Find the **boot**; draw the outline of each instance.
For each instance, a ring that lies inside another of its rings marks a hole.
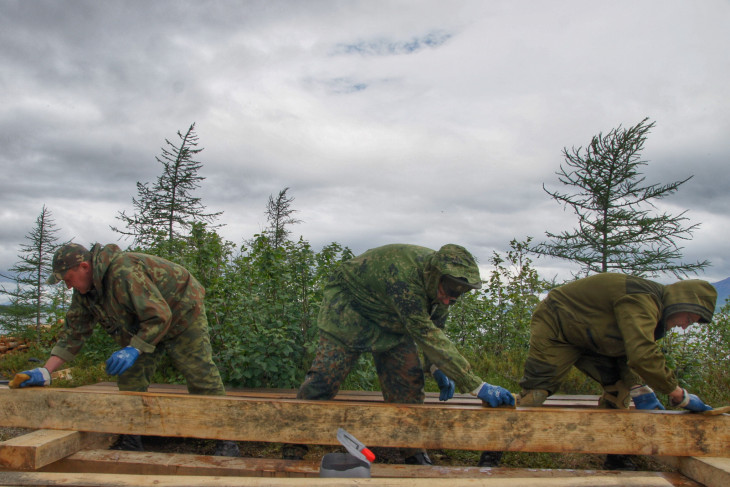
[[[217,440],[216,445],[215,452],[212,454],[215,456],[240,457],[241,456],[240,451],[238,444],[234,441],[226,440]]]
[[[426,451],[424,450],[406,458],[405,459],[405,464],[415,465],[419,465],[432,466],[433,464],[428,455]]]
[[[613,470],[636,471],[637,467],[632,460],[632,455],[607,454],[603,466],[603,470]]]
[[[116,442],[109,448],[115,450],[138,451],[144,451],[142,440],[140,435],[119,435]]]
[[[478,464],[479,467],[499,467],[503,453],[504,452],[498,451],[484,451],[481,455]]]
[[[287,460],[302,460],[308,451],[308,446],[303,444],[284,444],[282,447],[282,459]]]

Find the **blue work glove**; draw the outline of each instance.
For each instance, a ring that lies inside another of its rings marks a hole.
[[[14,389],[19,387],[38,386],[43,386],[50,385],[51,381],[51,376],[47,369],[43,367],[25,371],[15,374],[15,375],[9,384],[9,387]]]
[[[650,387],[644,385],[631,389],[630,394],[633,400],[635,407],[640,410],[665,410],[665,408],[659,401],[655,393]]]
[[[680,403],[675,405],[676,407],[680,407],[693,412],[701,412],[711,410],[714,408],[706,404],[700,399],[696,395],[688,393],[685,388],[683,390],[683,399]]]
[[[140,351],[130,345],[118,351],[113,353],[106,362],[106,373],[109,375],[119,375],[123,373],[133,365],[139,356]]]
[[[483,401],[487,403],[492,407],[497,407],[503,405],[515,406],[515,399],[511,392],[504,388],[503,387],[491,385],[487,383],[483,383],[476,393],[476,396]]]
[[[455,390],[455,382],[449,378],[439,369],[434,367],[432,370],[432,374],[440,390],[439,401],[446,401],[452,398],[454,394]]]

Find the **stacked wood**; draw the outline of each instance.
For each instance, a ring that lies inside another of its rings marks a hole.
[[[32,342],[19,337],[10,336],[6,336],[0,335],[0,356],[10,353],[23,351],[28,349]]]
[[[552,406],[541,408],[486,408],[470,396],[457,395],[452,402],[438,402],[437,394],[429,393],[425,405],[386,404],[373,393],[344,391],[333,401],[297,401],[292,390],[237,390],[220,397],[188,395],[182,386],[153,386],[148,393],[121,393],[110,383],[74,389],[38,388],[0,391],[0,426],[38,429],[37,437],[16,439],[5,448],[0,444],[0,485],[304,485],[388,485],[395,486],[488,485],[600,485],[727,486],[729,468],[726,456],[730,450],[730,415],[708,416],[677,411],[632,411],[598,410],[594,398],[557,398]],[[680,474],[661,472],[628,472],[391,465],[372,465],[372,479],[333,480],[318,478],[317,462],[270,459],[233,458],[142,452],[124,452],[85,447],[79,432],[124,434],[337,445],[336,430],[341,426],[369,446],[443,449],[635,454],[680,457]],[[701,484],[683,475],[684,471],[703,471]]]

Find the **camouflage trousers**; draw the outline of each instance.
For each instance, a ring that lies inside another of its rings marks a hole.
[[[424,385],[424,375],[416,344],[410,337],[404,337],[403,341],[392,349],[382,352],[372,352],[385,403],[422,404],[425,398]],[[346,378],[362,352],[347,348],[336,339],[320,331],[320,338],[314,360],[297,394],[297,399],[324,400],[332,399],[338,392],[342,381]],[[418,448],[398,448],[399,454],[405,459],[426,451]]]
[[[181,333],[173,337],[164,339],[158,343],[153,353],[142,353],[132,367],[118,377],[118,387],[120,391],[146,392],[159,361],[164,353],[170,358],[175,368],[184,376],[189,393],[204,395],[225,395],[225,389],[218,369],[213,361],[206,316],[203,312],[199,318]]]
[[[642,379],[629,368],[626,356],[612,357],[598,354],[567,342],[561,331],[557,316],[543,300],[532,315],[529,353],[524,366],[524,374],[519,383],[523,390],[546,390],[550,395],[557,391],[565,377],[573,366],[598,383],[605,389],[621,381],[628,387],[643,383]]]
[[[424,375],[416,344],[411,338],[406,336],[400,344],[389,350],[382,352],[372,352],[382,392],[385,402],[411,404],[422,404],[425,398],[424,385]],[[349,373],[362,352],[348,348],[338,340],[321,331],[315,358],[297,394],[298,399],[323,400],[332,399],[338,392],[341,384]]]

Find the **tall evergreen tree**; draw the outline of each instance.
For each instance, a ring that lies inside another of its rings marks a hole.
[[[8,296],[13,308],[18,312],[16,326],[34,324],[36,328],[36,334],[39,340],[47,297],[45,281],[52,270],[52,260],[55,250],[61,245],[58,241],[57,230],[50,211],[44,205],[40,214],[37,218],[35,226],[26,236],[27,243],[20,244],[19,260],[10,270],[12,276],[2,276],[16,284],[14,289],[9,290],[4,287],[0,287],[0,293]]]
[[[563,149],[566,166],[561,165],[557,174],[561,183],[572,188],[571,192],[548,191],[543,184],[543,189],[555,200],[573,209],[578,218],[578,228],[558,234],[546,232],[551,241],[541,243],[531,250],[537,253],[569,260],[579,264],[586,275],[599,272],[618,271],[639,276],[655,276],[666,272],[681,277],[696,272],[709,265],[708,261],[689,263],[680,262],[682,251],[677,240],[689,240],[698,224],[687,225],[686,210],[677,215],[656,212],[653,202],[673,194],[693,176],[666,184],[646,184],[640,170],[648,162],[641,159],[641,152],[648,134],[655,124],[645,119],[626,130],[620,126],[603,135],[594,136],[585,151],[581,148]]]
[[[286,241],[288,236],[292,232],[286,227],[289,225],[301,223],[301,220],[294,218],[293,215],[296,211],[291,206],[295,198],[287,196],[288,186],[279,192],[277,199],[270,195],[267,205],[266,213],[269,226],[266,232],[270,239],[274,248],[278,248]]]
[[[156,250],[163,254],[175,253],[173,248],[176,241],[181,241],[189,232],[195,222],[212,223],[222,212],[208,213],[200,198],[192,195],[205,178],[197,174],[203,163],[194,159],[203,149],[198,147],[198,138],[194,130],[194,122],[185,133],[177,132],[180,141],[178,146],[165,138],[166,146],[161,148],[162,154],[155,159],[163,165],[163,170],[154,185],[137,182],[138,197],[133,199],[134,215],[127,215],[123,210],[116,218],[125,224],[126,228],[122,229],[112,226],[112,230],[134,239],[134,245],[145,249]]]

